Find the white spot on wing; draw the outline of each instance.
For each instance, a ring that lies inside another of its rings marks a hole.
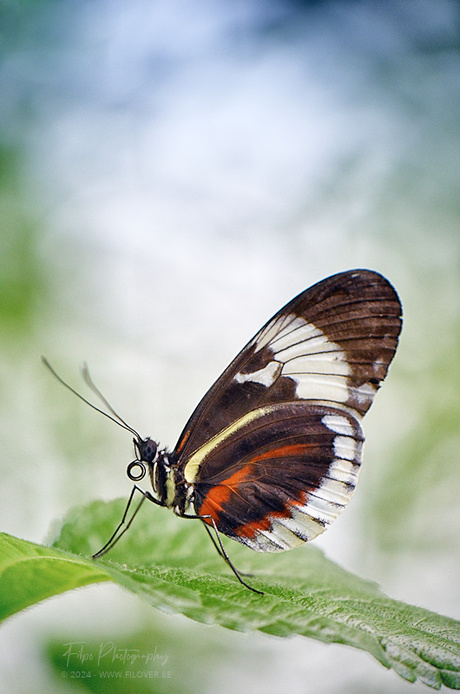
[[[331,523],[338,516],[342,509],[342,508],[323,499],[318,497],[312,493],[308,493],[307,502],[303,507],[299,507],[304,513],[323,523]]]
[[[347,504],[351,497],[352,491],[348,485],[328,478],[321,485],[318,490],[314,492],[315,497],[321,498],[323,500],[332,504],[343,506]]]
[[[276,524],[273,525],[274,529],[270,531],[261,531],[261,535],[278,547],[280,551],[287,550],[301,543],[295,535],[285,528]]]
[[[333,444],[334,449],[334,453],[336,457],[351,461],[355,461],[357,447],[356,440],[350,436],[337,435],[334,439]]]
[[[332,485],[337,483],[341,484],[342,491],[346,498],[344,502],[346,504],[353,494],[357,482],[360,469],[362,454],[362,441],[350,436],[337,435],[333,441],[335,458],[331,464],[328,473],[328,478],[325,479],[318,491],[318,494],[323,495],[322,490],[328,488]]]
[[[325,376],[319,377],[311,374],[285,373],[283,368],[281,373],[291,378],[296,384],[296,394],[298,398],[306,400],[323,400],[341,403],[347,403],[349,396],[349,392],[345,379],[338,379],[334,376],[326,377]]]
[[[359,466],[359,462],[350,461],[339,459],[334,460],[329,469],[328,476],[332,479],[339,481],[352,486],[352,487],[356,486],[360,467]]]
[[[313,518],[305,507],[294,506],[291,512],[292,518],[294,522],[305,535],[307,536],[308,540],[312,540],[324,531],[326,528],[324,524],[319,522]]]
[[[370,383],[365,383],[354,389],[354,393],[356,397],[357,401],[359,405],[364,406],[372,403],[374,397],[376,392],[376,386]]]
[[[340,415],[332,414],[330,415],[326,415],[322,418],[322,422],[327,428],[336,433],[347,436],[355,436],[355,429],[350,421],[345,417]]]
[[[292,517],[276,517],[272,518],[273,527],[279,532],[289,531],[291,535],[295,536],[291,539],[291,546],[294,547],[310,539],[310,535],[306,526],[302,521],[296,520]],[[301,517],[305,519],[305,516]]]
[[[241,384],[247,381],[260,383],[267,387],[271,386],[275,381],[281,371],[282,365],[275,361],[271,361],[263,368],[251,373],[245,374],[241,373],[237,373],[234,380]]]
[[[264,531],[265,532],[260,532],[253,538],[247,538],[243,536],[236,537],[238,540],[252,549],[256,551],[271,552],[279,552],[290,548],[276,540],[274,534]],[[273,535],[273,537],[269,536]]]

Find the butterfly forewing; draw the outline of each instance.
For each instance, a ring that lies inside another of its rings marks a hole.
[[[221,532],[259,551],[278,551],[293,547],[314,537],[339,515],[353,493],[360,464],[363,437],[359,421],[367,411],[394,355],[401,327],[401,306],[395,290],[383,276],[369,270],[354,270],[330,277],[297,296],[274,316],[245,347],[207,393],[189,420],[174,451],[177,469],[193,491],[193,503],[196,513],[214,523]]]
[[[206,394],[190,418],[175,448],[182,461],[231,423],[262,404],[288,402],[294,400],[310,400],[328,402],[333,406],[348,407],[359,416],[367,411],[394,355],[401,327],[401,306],[395,290],[387,280],[377,273],[366,270],[355,270],[330,277],[301,293],[277,313],[243,349]]]

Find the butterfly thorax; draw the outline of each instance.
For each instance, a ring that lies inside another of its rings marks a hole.
[[[155,461],[149,465],[149,475],[154,493],[158,500],[166,507],[170,508],[175,504],[176,490],[176,486],[174,476],[174,470],[172,469],[169,454],[165,451],[160,451]]]

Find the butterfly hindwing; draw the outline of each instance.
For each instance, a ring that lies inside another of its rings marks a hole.
[[[211,516],[220,532],[259,551],[280,551],[292,548],[318,535],[341,513],[354,491],[360,467],[363,436],[360,425],[353,416],[336,409],[299,402],[265,406],[253,411],[233,424],[194,454],[185,466],[184,472],[186,481],[194,486],[195,510],[206,519]]]

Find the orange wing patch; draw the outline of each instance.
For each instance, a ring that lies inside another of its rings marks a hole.
[[[255,470],[254,465],[270,459],[285,459],[291,457],[304,455],[311,446],[304,444],[290,444],[266,451],[251,458],[249,462],[229,477],[213,487],[207,492],[200,510],[200,516],[210,516],[218,526],[225,505],[230,501],[233,495],[239,496],[239,486],[248,482],[256,482],[258,474]],[[269,530],[274,519],[290,516],[288,509],[280,511],[273,511],[267,516],[243,524],[235,530],[239,537],[254,538],[260,531]],[[303,501],[292,499],[292,503],[302,505]],[[210,519],[204,518],[205,522],[212,524]]]
[[[250,465],[246,465],[228,478],[209,490],[200,509],[200,515],[210,515],[217,524],[219,520],[219,516],[223,506],[230,498],[232,494],[237,494],[237,487],[249,477],[252,469]],[[209,524],[211,524],[210,520],[204,519]]]

